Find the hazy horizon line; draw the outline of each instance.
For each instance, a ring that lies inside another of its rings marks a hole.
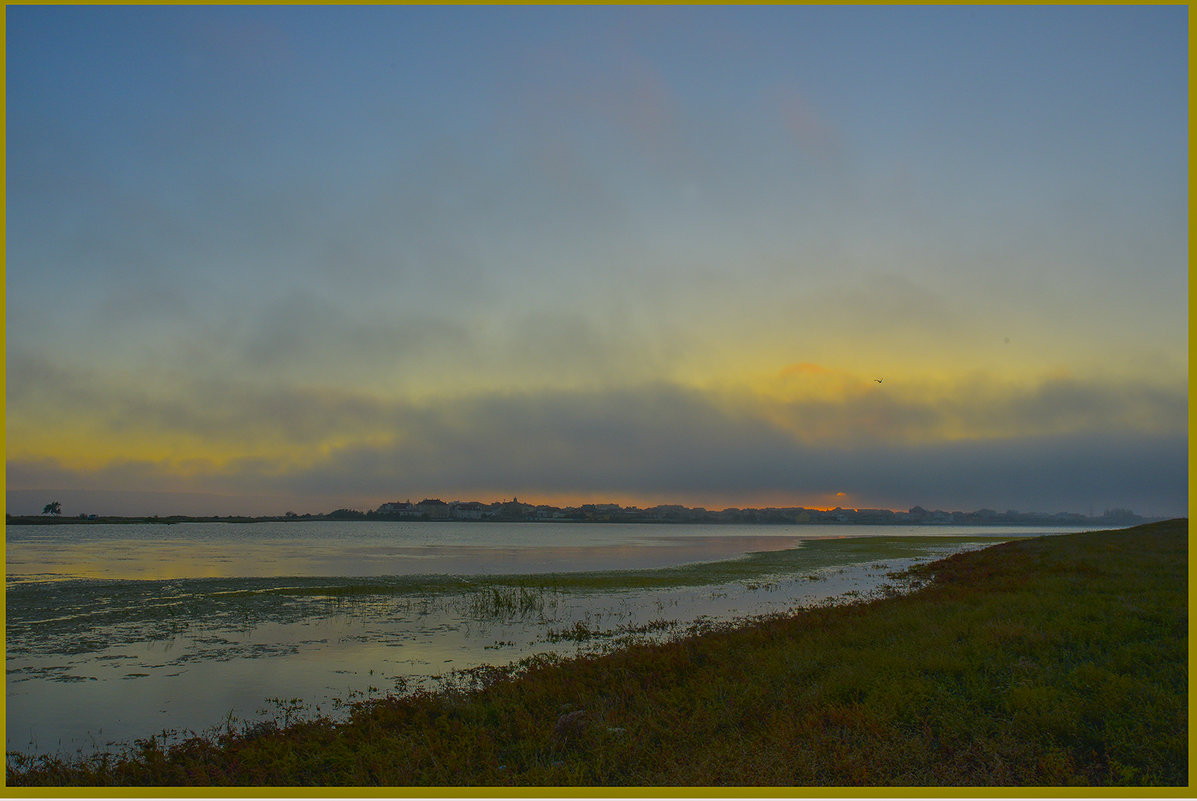
[[[280,511],[266,511],[267,505],[274,506],[270,497],[225,495],[204,492],[65,489],[6,489],[5,513],[14,516],[40,516],[46,504],[57,501],[63,505],[62,517],[76,517],[81,514],[111,517],[181,516],[186,517],[283,517],[289,514],[319,516],[346,509],[367,513],[386,503],[420,503],[424,500],[439,500],[447,504],[479,503],[485,506],[515,502],[532,506],[546,506],[561,509],[614,505],[622,509],[650,510],[661,506],[716,512],[730,510],[802,509],[812,511],[883,511],[905,513],[917,508],[930,512],[969,513],[991,511],[998,514],[1045,515],[1072,514],[1095,518],[1119,511],[1128,511],[1140,517],[1166,519],[1187,514],[1147,512],[1123,506],[1095,503],[1088,510],[1066,509],[1000,509],[993,505],[983,505],[973,509],[947,509],[934,504],[916,503],[901,507],[882,505],[852,505],[847,499],[835,506],[793,502],[726,504],[687,503],[681,500],[638,501],[576,496],[570,502],[548,494],[534,494],[506,493],[493,500],[432,493],[416,493],[408,497],[377,501],[360,498],[347,500],[339,496],[312,497],[303,512],[287,501],[279,503]],[[131,508],[118,509],[108,504],[130,507],[144,505],[140,512]],[[221,508],[213,510],[217,502]]]

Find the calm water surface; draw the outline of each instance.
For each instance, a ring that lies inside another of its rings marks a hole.
[[[209,577],[328,576],[537,573],[588,570],[640,569],[734,557],[753,551],[786,549],[798,540],[791,527],[686,527],[638,524],[352,522],[306,521],[289,523],[204,523],[74,526],[12,526],[7,533],[7,568],[9,581],[55,578],[178,579]]]
[[[880,591],[910,564],[1020,536],[1058,532],[1016,527],[721,526],[539,523],[315,523],[11,526],[7,528],[7,750],[46,753],[88,753],[164,732],[167,739],[278,713],[287,703],[269,700],[303,698],[305,713],[337,714],[348,701],[442,682],[447,674],[485,664],[507,664],[540,652],[572,653],[649,638],[675,636],[692,628]]]

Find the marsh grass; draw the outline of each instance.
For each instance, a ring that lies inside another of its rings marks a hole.
[[[228,729],[166,746],[151,738],[123,755],[105,754],[77,760],[9,755],[8,785],[375,785],[530,786],[596,785],[967,786],[1187,786],[1187,520],[1117,531],[1055,536],[1011,542],[914,568],[909,578],[923,585],[915,592],[759,619],[733,628],[714,626],[664,642],[634,644],[611,652],[570,658],[535,657],[505,668],[480,668],[440,687],[353,705],[344,723],[320,715],[271,727]]]
[[[547,642],[571,641],[580,643],[600,639],[619,638],[624,639],[638,635],[653,635],[671,631],[679,625],[679,621],[659,618],[640,625],[624,624],[612,629],[601,629],[591,625],[587,621],[577,620],[570,626],[557,629],[551,628],[547,631],[545,638]]]
[[[559,592],[554,588],[541,585],[527,585],[507,586],[495,584],[481,586],[465,594],[460,610],[467,616],[474,619],[505,621],[523,619],[532,615],[543,616],[547,605],[551,608],[557,607]]]

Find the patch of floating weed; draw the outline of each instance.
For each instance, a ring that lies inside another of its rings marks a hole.
[[[680,623],[676,620],[656,619],[640,625],[625,624],[612,629],[601,629],[593,627],[584,621],[577,621],[570,627],[559,629],[550,629],[546,632],[545,641],[550,642],[572,641],[577,642],[585,642],[590,640],[656,634],[675,629]]]
[[[778,589],[780,585],[778,581],[765,580],[758,582],[746,582],[744,585],[745,589],[749,591],[774,591]]]
[[[550,629],[546,632],[545,639],[548,642],[572,641],[583,642],[593,639],[611,635],[598,629],[592,628],[584,621],[576,621],[571,627],[559,629]]]
[[[486,650],[497,650],[510,647],[513,647],[517,644],[513,641],[497,640],[490,644],[482,646]]]

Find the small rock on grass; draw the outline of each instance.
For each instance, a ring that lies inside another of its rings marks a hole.
[[[559,745],[564,745],[578,738],[584,730],[586,725],[586,710],[581,709],[561,715],[552,729],[552,740]]]

